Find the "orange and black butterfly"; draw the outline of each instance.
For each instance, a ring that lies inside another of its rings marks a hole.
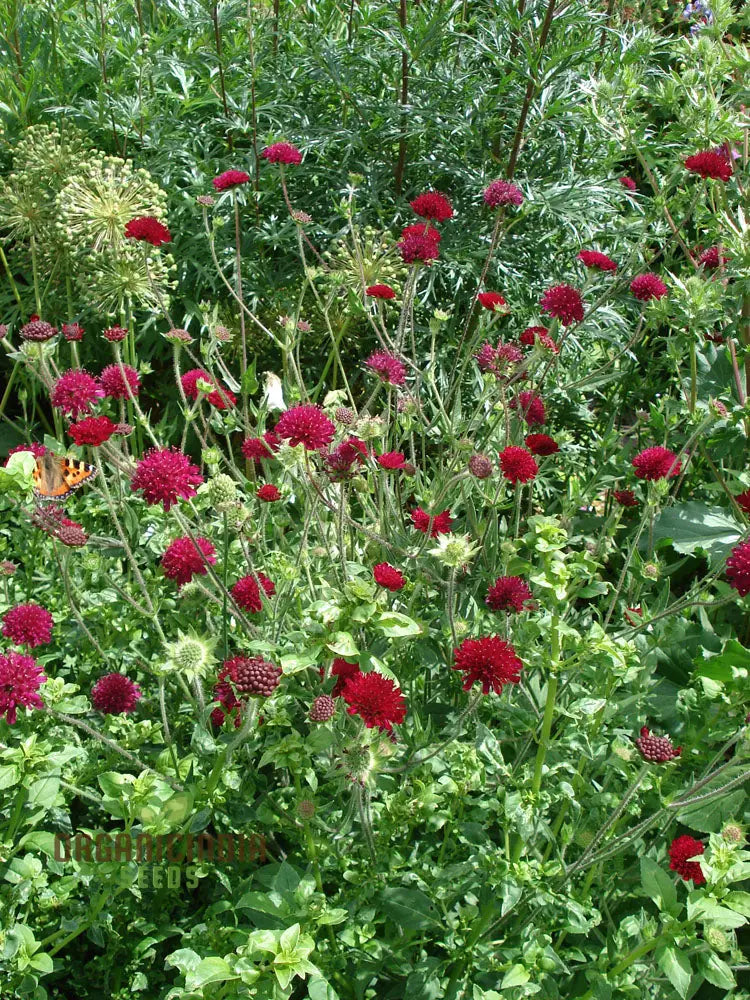
[[[36,468],[33,473],[34,487],[34,494],[37,499],[49,501],[64,501],[76,489],[96,474],[96,468],[82,461],[73,458],[56,456],[49,453],[37,458]]]

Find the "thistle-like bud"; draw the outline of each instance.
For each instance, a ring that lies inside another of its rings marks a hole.
[[[211,478],[207,483],[209,502],[219,513],[228,513],[234,506],[237,502],[238,498],[237,487],[235,482],[228,474],[220,474]]]
[[[468,463],[468,469],[473,476],[479,479],[485,479],[491,477],[493,470],[493,466],[491,460],[485,455],[477,453],[471,456]]]
[[[179,671],[191,680],[204,677],[214,662],[213,652],[217,640],[197,636],[195,633],[188,635],[178,630],[178,641],[167,645],[166,650],[167,656],[163,668],[166,672]]]
[[[461,535],[446,534],[440,536],[435,547],[428,551],[447,567],[457,569],[465,565],[472,560],[477,553],[479,548],[467,534]]]

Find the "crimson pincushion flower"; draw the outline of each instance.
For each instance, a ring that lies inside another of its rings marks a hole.
[[[489,291],[477,294],[477,299],[484,308],[493,311],[500,311],[495,307],[501,307],[506,305],[506,301],[502,295],[496,292]]]
[[[507,446],[499,455],[501,471],[504,477],[512,484],[525,483],[534,479],[538,472],[538,466],[532,455],[527,449],[517,446]]]
[[[62,324],[62,332],[66,341],[71,342],[77,342],[82,340],[85,332],[84,328],[78,323]]]
[[[393,471],[403,469],[406,464],[405,455],[400,452],[388,452],[375,456],[377,463],[384,469]]]
[[[5,715],[7,722],[12,725],[16,722],[18,707],[43,708],[43,702],[38,693],[40,686],[48,680],[41,666],[30,656],[12,651],[0,655],[0,718]]]
[[[430,515],[420,507],[415,509],[410,513],[410,517],[415,528],[423,533],[430,533],[431,537],[435,538],[440,534],[446,534],[451,532],[452,526],[452,520],[449,509],[447,509],[436,515]]]
[[[708,270],[713,270],[717,268],[722,264],[728,263],[729,259],[726,255],[722,254],[718,246],[712,246],[701,252],[698,259],[699,264]]]
[[[543,401],[538,395],[530,391],[522,391],[510,401],[510,407],[519,411],[523,419],[529,426],[534,425],[541,425],[545,423],[546,419],[546,413]]]
[[[504,685],[520,682],[520,671],[524,667],[513,646],[498,636],[491,636],[478,639],[466,639],[454,651],[454,662],[452,669],[463,672],[463,690],[467,691],[478,681],[481,685],[483,694],[489,694],[490,690],[500,695]]]
[[[403,575],[399,570],[387,563],[380,563],[373,566],[373,576],[377,584],[391,591],[399,591],[405,586],[405,579]]]
[[[638,506],[638,501],[634,493],[631,489],[613,490],[613,497],[623,507],[629,508]]]
[[[545,348],[552,350],[554,354],[559,354],[559,347],[553,338],[549,336],[549,332],[547,328],[542,326],[532,326],[525,329],[521,334],[519,338],[520,343],[526,346],[532,346],[539,345]]]
[[[242,454],[249,460],[259,462],[263,459],[269,459],[273,457],[274,452],[278,450],[280,441],[276,434],[272,431],[266,431],[262,437],[247,438],[241,446]]]
[[[300,151],[292,144],[285,142],[277,142],[263,149],[260,155],[270,163],[289,165],[299,165],[302,161],[302,156]]]
[[[189,536],[183,536],[172,541],[162,556],[161,565],[166,577],[177,582],[179,586],[189,582],[195,574],[205,575],[208,570],[207,563],[216,564],[215,546],[205,537],[196,537],[195,544]]]
[[[107,441],[116,431],[117,426],[107,416],[89,417],[70,425],[68,432],[70,436],[78,446],[86,445],[99,446]]]
[[[619,178],[620,184],[628,190],[631,191],[636,191],[636,185],[635,181],[631,178],[627,176],[623,176]]]
[[[555,318],[559,319],[563,326],[567,326],[574,322],[581,322],[584,317],[584,307],[580,292],[571,285],[563,283],[552,287],[545,292],[540,301],[540,305],[543,311]]]
[[[44,445],[34,442],[30,444],[23,444],[12,447],[8,452],[4,465],[7,466],[9,459],[13,454],[24,451],[29,451],[33,454],[35,458],[41,457],[47,453],[47,449]]]
[[[105,392],[97,379],[87,372],[82,370],[68,370],[59,377],[55,383],[50,394],[50,400],[53,406],[62,410],[66,414],[75,418],[89,410],[92,404],[105,396]]]
[[[245,696],[262,697],[270,697],[278,686],[282,673],[281,668],[259,656],[250,657],[239,655],[224,662],[223,667],[219,674],[219,681],[231,681],[236,691]]]
[[[256,495],[257,498],[264,502],[274,502],[281,499],[282,495],[278,488],[273,484],[265,484],[257,490]]]
[[[232,596],[240,607],[250,612],[257,613],[262,610],[262,604],[261,587],[266,596],[273,596],[276,592],[274,583],[263,573],[259,572],[241,577],[231,589]]]
[[[645,726],[641,728],[639,737],[633,742],[644,760],[656,763],[665,763],[681,755],[681,747],[674,748],[669,737],[658,737],[651,734],[649,729]]]
[[[743,511],[750,514],[750,488],[735,496],[735,500]]]
[[[618,265],[610,258],[601,252],[589,250],[583,250],[577,255],[577,259],[581,260],[584,265],[589,268],[594,268],[604,272],[616,272]]]
[[[57,335],[58,330],[48,322],[39,319],[35,320],[31,320],[20,328],[19,334],[22,339],[29,342],[45,342]]]
[[[646,449],[641,452],[631,461],[635,471],[635,475],[639,478],[653,481],[665,478],[672,478],[678,475],[681,470],[681,462],[675,453],[664,447],[659,446]]]
[[[91,689],[91,700],[95,709],[105,714],[126,714],[132,712],[141,696],[140,686],[123,674],[118,672],[112,672],[99,678]]]
[[[665,297],[668,293],[667,287],[656,274],[648,272],[634,278],[630,284],[630,289],[635,298],[641,301],[648,301]]]
[[[343,691],[343,698],[347,705],[347,713],[352,716],[356,715],[360,717],[368,728],[377,727],[385,731],[391,732],[393,724],[400,724],[406,716],[406,703],[399,687],[391,680],[376,671],[365,673],[358,673],[348,680]]]
[[[493,611],[517,612],[519,613],[531,609],[524,606],[528,604],[533,604],[531,592],[526,582],[520,576],[501,576],[496,579],[489,589],[485,600],[486,605]]]
[[[156,247],[171,242],[172,237],[168,227],[153,216],[142,216],[128,222],[125,227],[125,237],[131,239],[147,242]]]
[[[420,195],[410,202],[410,206],[416,214],[426,219],[435,221],[440,223],[449,220],[453,215],[453,210],[450,201],[441,193],[434,191],[430,191]]]
[[[215,190],[222,192],[246,183],[250,181],[250,175],[243,171],[231,169],[215,177],[212,182]]]
[[[114,326],[103,330],[103,336],[108,342],[117,343],[124,341],[126,338],[128,333],[128,329],[120,326]]]
[[[223,410],[236,404],[236,398],[232,392],[216,382],[212,376],[202,369],[193,369],[184,373],[181,377],[181,383],[186,396],[194,401],[198,399],[200,391],[197,385],[198,380],[211,384],[217,388],[203,396],[207,402],[218,409]]]
[[[396,292],[392,287],[386,284],[375,284],[366,288],[366,295],[369,297],[385,300],[390,300],[396,298]]]
[[[24,645],[30,648],[40,645],[48,644],[51,640],[53,621],[52,615],[43,607],[34,603],[19,604],[8,610],[3,617],[2,635],[17,645]]]
[[[705,844],[689,835],[683,835],[673,840],[669,848],[670,869],[679,873],[683,880],[688,881],[692,880],[695,886],[701,885],[706,882],[699,862],[688,860],[703,854],[705,850]]]
[[[351,436],[328,452],[321,452],[328,473],[333,481],[340,482],[352,476],[358,467],[362,466],[369,453],[366,443],[358,438]]]
[[[699,152],[686,158],[684,164],[687,170],[700,175],[703,179],[710,178],[726,182],[731,178],[733,171],[731,163],[727,158],[714,150]]]
[[[392,385],[401,386],[405,385],[405,378],[406,370],[404,364],[394,355],[386,351],[376,351],[365,362],[366,366],[370,368],[381,380]]]
[[[507,205],[513,205],[517,207],[521,205],[524,199],[523,193],[518,187],[511,183],[502,179],[498,179],[493,181],[484,189],[483,196],[485,204],[492,208],[496,208]]]
[[[541,456],[548,456],[559,452],[559,446],[555,440],[548,435],[542,433],[526,435],[525,442],[527,447],[533,454]]]
[[[105,396],[112,399],[129,399],[128,386],[133,397],[138,396],[140,388],[140,378],[136,370],[130,366],[123,364],[121,369],[120,365],[114,364],[104,368],[99,377],[100,384]]]
[[[335,425],[325,414],[319,406],[304,404],[293,407],[282,414],[274,430],[275,434],[279,437],[288,440],[291,447],[302,443],[306,450],[317,450],[328,445],[334,437],[335,431]]]
[[[341,696],[349,680],[357,675],[361,672],[358,664],[349,662],[343,658],[335,658],[332,665],[331,671],[331,675],[337,678],[336,683],[331,692],[331,696],[335,698]],[[320,669],[320,676],[323,677],[324,671],[322,667]]]
[[[740,596],[745,597],[750,591],[750,541],[744,541],[735,547],[727,560],[726,574],[732,588],[736,590]]]
[[[162,503],[166,512],[181,498],[188,499],[196,494],[196,487],[204,482],[197,466],[193,465],[185,454],[176,448],[151,448],[141,459],[131,480],[131,490],[142,492],[145,500],[149,504]]]
[[[438,259],[440,254],[438,241],[424,233],[411,233],[403,237],[397,244],[403,263],[414,263],[418,261],[426,263]]]

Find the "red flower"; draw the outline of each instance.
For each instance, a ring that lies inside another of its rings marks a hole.
[[[215,708],[211,714],[211,719],[214,725],[221,727],[225,720],[226,716],[236,709],[241,709],[242,704],[237,698],[231,684],[225,680],[221,680],[214,687],[214,700],[219,701],[223,708]],[[237,711],[234,720],[234,725],[237,729],[241,724],[241,711]],[[225,666],[219,676],[229,676],[230,670]],[[226,662],[231,664],[231,660]]]
[[[497,208],[506,205],[520,206],[524,199],[523,194],[519,188],[513,184],[504,180],[498,179],[491,182],[483,192],[483,197],[485,204],[492,208]]]
[[[422,224],[413,224],[402,229],[401,236],[402,240],[415,236],[421,237],[425,237],[437,244],[441,243],[442,236],[438,230],[431,226]]]
[[[538,344],[548,349],[552,350],[555,354],[559,354],[559,348],[556,342],[549,335],[547,328],[540,326],[533,326],[525,329],[522,333],[519,338],[520,343],[526,346],[534,346]]]
[[[466,639],[454,651],[455,664],[451,667],[464,673],[462,689],[467,692],[477,681],[481,684],[483,694],[489,694],[490,690],[500,695],[504,684],[519,683],[521,670],[523,665],[512,645],[496,636],[491,636],[478,639]]]
[[[503,296],[496,292],[484,292],[477,295],[477,299],[483,307],[491,311],[501,311],[496,309],[496,307],[506,305],[506,301]]]
[[[559,446],[553,438],[545,434],[541,433],[537,434],[528,434],[525,439],[525,444],[532,453],[539,456],[549,456],[559,451]]]
[[[189,536],[183,536],[172,541],[161,558],[161,565],[166,577],[177,582],[178,586],[188,583],[195,574],[204,575],[208,572],[208,563],[216,564],[215,548],[211,541],[203,537],[196,537],[195,544]]]
[[[726,563],[727,567],[726,574],[732,588],[736,590],[742,598],[750,592],[750,541],[745,541],[736,546],[732,551]]]
[[[68,432],[71,437],[78,446],[86,445],[99,446],[109,440],[112,435],[116,433],[116,426],[107,416],[89,417],[70,425]]]
[[[750,514],[750,488],[737,495],[735,499],[742,510],[746,513]]]
[[[348,681],[360,673],[360,669],[358,664],[350,662],[342,658],[336,658],[333,662],[331,671],[331,675],[337,678],[336,683],[331,693],[332,698],[338,697],[342,695]],[[324,671],[322,667],[320,669],[320,676],[323,677]]]
[[[499,455],[500,465],[503,476],[512,484],[525,483],[534,479],[538,472],[538,466],[531,453],[524,448],[516,446],[507,446]]]
[[[166,512],[181,498],[188,499],[196,494],[196,486],[202,484],[203,479],[197,466],[193,465],[185,454],[176,448],[151,448],[141,459],[131,480],[131,490],[142,492],[146,503],[153,504],[162,503]]]
[[[290,445],[295,446],[302,443],[306,450],[317,450],[329,445],[335,434],[335,426],[319,406],[303,404],[293,407],[282,414],[273,432],[280,438],[288,439]]]
[[[107,341],[115,343],[124,341],[127,336],[128,330],[125,328],[118,326],[114,326],[103,331],[103,336]]]
[[[373,571],[373,575],[376,583],[381,586],[391,591],[399,591],[405,586],[405,579],[403,575],[399,570],[387,563],[381,563],[374,566]]]
[[[23,444],[12,447],[8,452],[8,454],[4,464],[7,467],[10,457],[14,454],[19,452],[28,451],[32,453],[35,458],[41,457],[47,453],[47,448],[43,445],[35,442],[30,444]]]
[[[543,401],[539,396],[532,392],[528,391],[522,391],[510,401],[510,408],[519,410],[523,419],[529,426],[534,425],[543,425],[546,421],[546,413]]]
[[[228,170],[213,179],[212,183],[215,189],[221,192],[246,183],[250,181],[250,175],[243,171],[233,170]]]
[[[417,261],[421,261],[426,263],[439,258],[439,250],[438,241],[423,233],[416,233],[403,237],[397,245],[404,263],[413,263]]]
[[[350,477],[355,471],[354,466],[360,467],[368,455],[368,449],[366,443],[357,438],[351,436],[323,456],[327,470],[333,481],[340,482]]]
[[[208,373],[201,369],[193,369],[188,371],[181,376],[181,383],[186,396],[194,401],[198,399],[200,392],[197,385],[198,379],[215,386],[214,390],[205,395],[206,401],[218,409],[223,410],[236,404],[236,398],[233,393],[214,380]]]
[[[422,533],[430,533],[431,537],[436,537],[442,533],[450,533],[452,528],[452,520],[449,509],[447,509],[436,515],[429,515],[421,508],[417,508],[410,513],[411,519],[414,527]]]
[[[634,493],[631,489],[625,489],[621,490],[613,490],[613,498],[623,507],[634,507],[638,506],[638,501]]]
[[[319,695],[314,700],[310,708],[309,715],[310,720],[314,722],[325,722],[331,719],[335,713],[336,709],[336,704],[332,697],[325,695]]]
[[[543,311],[556,318],[566,327],[574,322],[582,322],[584,315],[583,302],[579,291],[568,284],[560,284],[547,290],[542,297],[540,304]]]
[[[274,484],[265,484],[259,488],[256,493],[257,498],[264,502],[272,502],[280,500],[282,496],[282,494]]]
[[[133,710],[137,702],[141,697],[141,691],[138,685],[123,674],[118,672],[112,672],[99,678],[92,688],[91,693],[92,704],[96,710],[106,714],[127,714]]]
[[[719,246],[712,246],[701,252],[697,262],[707,270],[713,270],[718,268],[719,266],[728,262],[730,258],[721,253]]]
[[[220,681],[230,680],[238,692],[247,696],[255,696],[268,697],[273,694],[278,686],[282,673],[280,668],[259,656],[249,657],[240,655],[224,662],[223,668],[219,674]]]
[[[627,176],[619,177],[619,181],[623,187],[630,191],[636,191],[636,186],[635,182],[631,178]]]
[[[703,854],[706,846],[700,841],[688,835],[683,835],[673,840],[669,848],[670,869],[677,872],[686,881],[692,880],[695,886],[705,884],[705,877],[698,862],[687,860]]]
[[[377,463],[386,470],[400,470],[407,464],[405,460],[405,455],[400,452],[389,452],[375,456]]]
[[[16,722],[18,706],[30,708],[43,708],[43,702],[37,691],[47,679],[42,667],[30,656],[11,651],[0,656],[0,718],[5,715],[7,722],[12,725]]]
[[[29,342],[45,342],[56,336],[58,332],[57,328],[42,320],[37,319],[30,321],[20,328],[19,334],[22,339]]]
[[[165,225],[155,218],[150,216],[145,216],[131,220],[125,227],[125,237],[147,242],[156,247],[171,242],[172,238],[170,231]]]
[[[279,449],[280,441],[276,434],[272,431],[266,431],[262,437],[249,438],[244,441],[241,447],[242,454],[249,460],[259,462],[263,459],[269,459],[273,457],[273,453]]]
[[[140,388],[140,379],[136,370],[129,365],[122,365],[122,372],[119,365],[109,365],[101,372],[100,383],[105,396],[112,399],[129,399],[128,388],[134,397],[138,396]]]
[[[632,461],[636,476],[641,479],[652,480],[658,480],[664,478],[672,478],[678,475],[681,470],[681,462],[675,454],[665,447],[658,446],[642,450]]]
[[[51,640],[53,624],[52,615],[43,607],[35,603],[19,604],[8,610],[3,617],[2,635],[17,645],[32,647],[48,644]]]
[[[404,386],[406,370],[402,362],[394,355],[386,351],[376,351],[364,363],[385,382],[397,386]]]
[[[263,573],[259,572],[254,574],[247,575],[238,580],[231,589],[232,596],[240,607],[250,612],[257,613],[262,610],[262,604],[261,587],[266,596],[273,596],[276,591],[274,583]]]
[[[493,470],[493,466],[491,460],[485,455],[477,453],[471,456],[468,463],[468,469],[473,476],[479,479],[485,479],[491,477]]]
[[[433,190],[422,194],[409,203],[414,213],[422,217],[439,223],[446,221],[452,217],[453,211],[450,201],[443,195]]]
[[[77,323],[62,324],[62,332],[66,341],[71,342],[82,341],[85,329]]]
[[[302,161],[302,156],[300,151],[296,147],[289,143],[285,142],[279,142],[270,145],[263,150],[260,155],[270,163],[289,165],[299,165]]]
[[[618,264],[602,252],[587,250],[583,250],[577,255],[577,259],[581,260],[584,265],[589,268],[595,268],[604,272],[613,272],[617,270]]]
[[[648,301],[665,297],[668,293],[667,287],[656,274],[648,272],[635,278],[630,282],[630,289],[635,298],[642,301]]]
[[[348,680],[343,692],[343,697],[348,706],[347,713],[352,716],[357,715],[363,720],[367,728],[377,727],[390,733],[393,724],[400,724],[406,716],[406,704],[400,689],[393,682],[376,671],[372,671],[366,674],[360,673]]]
[[[680,756],[682,747],[673,747],[670,737],[657,737],[651,734],[647,727],[641,727],[639,738],[634,741],[636,747],[644,760],[657,763],[664,763]]]
[[[527,583],[519,576],[503,576],[497,578],[488,590],[485,602],[489,608],[495,611],[516,612],[520,613],[533,607],[532,595]],[[526,608],[527,603],[530,607]]]
[[[87,412],[93,403],[104,397],[105,393],[97,379],[84,370],[68,370],[58,378],[53,387],[50,396],[52,405],[75,419],[82,413]]]
[[[691,172],[697,173],[703,178],[711,178],[721,180],[725,182],[731,178],[733,171],[731,162],[720,154],[714,151],[702,151],[687,158],[684,162],[685,167]]]
[[[392,287],[386,284],[375,284],[366,288],[366,295],[377,299],[390,300],[396,298],[396,292]]]

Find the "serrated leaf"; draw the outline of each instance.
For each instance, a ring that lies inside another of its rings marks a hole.
[[[665,871],[655,862],[650,858],[643,856],[640,860],[641,884],[644,891],[656,904],[659,910],[676,916],[680,908],[677,903],[677,895],[675,887],[672,881]]]
[[[725,962],[717,955],[713,953],[707,954],[698,954],[698,970],[708,982],[721,989],[733,989],[736,985],[736,981],[729,965]]]
[[[691,554],[698,552],[706,552],[714,563],[726,557],[729,551],[737,542],[744,532],[744,528],[721,508],[709,506],[697,501],[690,501],[667,508],[655,519],[653,535],[655,540],[668,539],[677,552]]]
[[[684,954],[673,946],[668,946],[659,950],[656,955],[658,964],[680,996],[685,998],[692,978],[692,971],[690,962]]]

